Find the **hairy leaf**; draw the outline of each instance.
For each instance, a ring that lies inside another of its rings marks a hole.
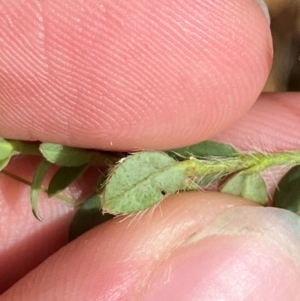
[[[40,162],[40,163],[35,172],[31,186],[31,193],[30,197],[31,201],[32,211],[34,215],[38,220],[42,220],[39,212],[37,204],[38,194],[41,188],[42,182],[50,165],[50,163],[44,159]]]
[[[46,160],[52,163],[62,166],[80,166],[86,163],[90,160],[92,154],[88,151],[83,149],[73,147],[65,146],[59,144],[47,143],[42,143],[40,146],[40,150]]]
[[[262,205],[266,205],[268,201],[268,194],[266,185],[264,180],[260,174],[255,172],[251,173],[246,171],[242,171],[235,174],[226,181],[221,188],[220,191],[242,197],[256,202]]]
[[[74,217],[70,225],[68,237],[69,241],[73,240],[84,233],[98,225],[112,218],[114,215],[107,214],[103,214],[101,210],[100,201],[100,197],[98,194],[94,194],[87,199],[83,204],[81,204]]]
[[[220,142],[207,140],[196,144],[181,148],[169,150],[168,153],[175,155],[176,157],[183,158],[188,158],[192,156],[194,157],[203,158],[208,157],[206,158],[213,157],[229,157],[236,156],[240,154],[239,151],[232,146],[228,144],[222,143]]]
[[[104,190],[102,202],[102,207],[104,211],[113,214],[119,214],[137,212],[148,208],[162,200],[166,194],[171,194],[176,192],[183,187],[185,180],[185,171],[175,159],[162,152],[153,152],[145,151],[129,156],[121,161],[117,167],[113,170],[108,179],[107,184]]]
[[[279,182],[274,193],[273,200],[273,206],[280,208],[287,209],[300,215],[300,164],[291,168],[283,177]]]
[[[49,184],[48,191],[48,195],[51,196],[63,190],[67,187],[74,181],[81,176],[88,167],[88,163],[83,165],[79,166],[64,166],[60,167],[57,171],[53,176]]]

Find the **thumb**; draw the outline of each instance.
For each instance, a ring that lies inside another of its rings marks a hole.
[[[270,300],[274,301],[289,300],[300,300],[298,289],[300,281],[300,258],[299,254],[300,246],[300,219],[296,214],[275,208],[243,207],[233,207],[223,212],[216,220],[203,230],[193,235],[162,260],[153,274],[147,286],[143,301],[168,300],[180,300],[185,301],[198,300],[209,301],[213,300],[238,301]]]
[[[59,300],[102,300],[121,301],[131,300],[156,301],[181,300],[185,301],[198,300],[238,300],[299,300],[298,288],[300,279],[299,272],[299,217],[284,210],[254,206],[251,202],[224,194],[211,193],[186,193],[173,196],[164,201],[156,210],[143,215],[140,220],[138,216],[132,217],[119,217],[88,232],[63,248],[30,273],[4,294],[1,301],[26,300],[53,300],[54,295]]]

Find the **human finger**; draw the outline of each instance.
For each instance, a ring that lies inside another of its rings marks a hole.
[[[2,236],[3,240],[11,242],[10,247],[5,243],[1,244],[0,257],[4,258],[0,269],[6,274],[6,282],[11,284],[28,272],[52,253],[43,251],[46,249],[55,251],[67,242],[67,232],[71,217],[69,210],[72,209],[66,205],[49,200],[42,194],[39,198],[39,202],[44,219],[43,223],[37,222],[31,213],[29,201],[29,189],[21,184],[7,179],[2,174],[1,183],[1,227],[6,230]],[[300,120],[298,114],[300,108],[298,100],[299,94],[295,93],[285,93],[275,94],[270,93],[262,95],[251,110],[240,122],[217,137],[221,141],[230,142],[235,146],[244,150],[258,149],[264,151],[273,151],[298,149],[300,145],[298,126]],[[13,163],[14,167],[10,170],[25,178],[31,179],[37,163],[24,158],[20,158]],[[266,173],[268,186],[271,194],[283,173],[286,169],[272,169],[272,173]],[[90,177],[83,177],[82,186],[70,188],[76,196],[80,195],[85,191],[91,191],[93,180],[96,181],[97,175]],[[21,262],[26,262],[22,269],[15,269],[16,257]],[[11,210],[12,202],[18,210]],[[40,240],[40,246],[36,244],[36,237]],[[57,215],[55,210],[63,210]],[[15,195],[16,190],[23,192]],[[41,233],[36,236],[31,233]],[[52,239],[54,234],[57,239]],[[42,232],[39,227],[44,228]],[[8,286],[7,283],[2,289]]]
[[[74,205],[69,205],[57,197],[48,198],[45,193],[40,192],[38,198],[38,207],[43,221],[38,221],[32,213],[30,201],[30,186],[24,184],[16,179],[10,177],[0,172],[0,268],[2,277],[0,277],[0,294],[7,289],[44,260],[68,242],[68,229],[75,211]],[[31,183],[35,170],[39,163],[39,159],[31,157],[20,156],[12,159],[6,170],[6,171]],[[88,195],[95,186],[97,179],[94,172],[89,171],[67,191],[64,192],[65,196],[80,200]],[[43,184],[48,185],[50,176],[55,172],[53,168],[49,172]]]
[[[197,192],[173,196],[161,204],[159,209],[145,214],[143,218],[133,217],[126,218],[120,217],[92,230],[62,249],[29,274],[3,295],[1,300],[51,300],[66,300],[74,299],[81,300],[169,300],[178,297],[182,300],[194,300],[200,296],[202,301],[217,298],[224,300],[282,300],[283,295],[290,300],[298,300],[299,266],[299,218],[294,214],[281,209],[260,207],[238,198],[218,193],[201,193]]]
[[[0,72],[0,106],[6,109],[1,111],[0,126],[0,136],[19,139],[48,141],[88,148],[117,149],[161,149],[190,144],[207,138],[223,130],[243,115],[255,101],[262,89],[269,72],[272,56],[272,47],[270,31],[266,18],[255,1],[226,0],[184,1],[179,0],[168,3],[160,1],[75,1],[18,1],[13,3],[4,0],[0,2],[0,25],[5,29],[0,32],[1,47],[0,60],[2,68]]]
[[[115,291],[116,296],[121,296],[130,300],[130,296],[133,297],[133,284],[141,275],[141,269],[146,272],[152,260],[163,255],[165,251],[184,239],[187,233],[193,233],[206,224],[218,214],[228,207],[250,203],[241,199],[233,200],[226,196],[220,198],[216,195],[200,200],[197,194],[193,193],[185,196],[173,197],[174,201],[162,204],[161,211],[157,210],[152,214],[144,215],[142,219],[121,217],[100,226],[71,243],[43,264],[17,284],[2,296],[3,300],[12,299],[20,294],[16,290],[22,289],[21,295],[27,300],[31,298],[31,294],[35,294],[35,300],[44,297],[50,293],[49,297],[57,296],[58,300],[67,300],[71,298],[95,300],[115,300],[110,292]],[[211,203],[217,199],[217,206],[212,210]],[[23,288],[30,282],[31,292]],[[182,219],[176,226],[174,222],[176,218]],[[68,283],[62,282],[58,279],[68,279]],[[124,289],[119,293],[121,282]],[[146,246],[151,242],[151,250]],[[42,278],[39,273],[46,273]],[[86,286],[87,282],[94,284]],[[45,288],[50,288],[47,294]],[[190,209],[195,206],[192,213]],[[45,287],[44,281],[48,283]],[[75,283],[82,283],[76,286]]]
[[[213,138],[224,142],[231,143],[238,148],[247,151],[255,151],[268,153],[273,152],[298,150],[300,146],[300,136],[299,132],[300,114],[300,93],[296,92],[286,92],[282,93],[263,93],[255,104],[247,114],[243,118],[227,130],[217,135]],[[269,194],[272,195],[280,179],[287,171],[290,167],[291,162],[285,162],[288,164],[281,166],[275,166],[265,171],[264,176],[268,186]]]
[[[262,93],[255,104],[244,117],[225,131],[215,136],[214,138],[230,143],[232,143],[243,150],[259,149],[266,152],[288,150],[294,150],[299,148],[300,142],[299,126],[300,118],[300,92],[279,92],[277,93]]]

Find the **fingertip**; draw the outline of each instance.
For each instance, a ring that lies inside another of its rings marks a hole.
[[[6,66],[3,78],[1,106],[7,108],[1,119],[1,135],[12,138],[49,141],[89,148],[116,149],[162,149],[194,143],[219,132],[242,116],[251,106],[261,91],[269,70],[272,56],[270,32],[262,14],[258,13],[259,7],[252,1],[186,1],[183,5],[179,0],[167,5],[159,1],[146,2],[132,1],[123,3],[68,1],[51,1],[42,5],[43,10],[32,0],[15,6],[5,5],[0,17],[3,24],[11,23],[9,30],[1,32],[0,36],[4,42],[4,50],[0,56]],[[26,30],[31,32],[30,38],[25,35]]]
[[[277,93],[262,93],[258,100],[244,118],[240,120],[227,130],[215,136],[215,139],[230,143],[243,150],[256,150],[268,152],[294,150],[298,149],[300,145],[300,139],[299,130],[300,114],[299,116],[300,107],[299,100],[300,94],[296,92],[279,92]]]

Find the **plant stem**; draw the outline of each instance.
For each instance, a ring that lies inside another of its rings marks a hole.
[[[285,165],[294,164],[292,165],[300,164],[300,151],[289,151],[285,152],[277,152],[268,154],[258,153],[254,153],[254,155],[259,163],[258,162],[257,167],[256,171],[261,171],[267,168],[272,166]]]
[[[207,160],[199,159],[192,157],[190,159],[183,161],[179,163],[186,172],[186,176],[194,176],[201,177],[205,175],[214,174],[230,173],[239,171],[247,169],[252,172],[254,171],[259,172],[267,168],[272,166],[294,164],[300,164],[300,151],[292,151],[290,152],[284,152],[272,153],[268,154],[255,152],[249,153],[245,153],[237,157],[229,157],[225,158],[219,157],[212,157]]]
[[[90,165],[93,166],[102,166],[113,165],[117,163],[122,157],[120,154],[116,153],[101,151],[91,151],[91,156]]]
[[[11,178],[24,184],[31,187],[32,183],[23,178],[16,175],[6,170],[1,170],[0,172]],[[77,202],[73,199],[68,197],[61,193],[57,193],[56,192],[55,197],[72,205],[75,205],[76,203]],[[41,191],[47,194],[48,193],[46,188],[42,186],[40,189],[41,189]]]
[[[29,142],[17,140],[7,140],[13,147],[13,148],[15,152],[30,155],[37,155],[41,156],[41,154],[39,150],[39,143],[33,142]]]

